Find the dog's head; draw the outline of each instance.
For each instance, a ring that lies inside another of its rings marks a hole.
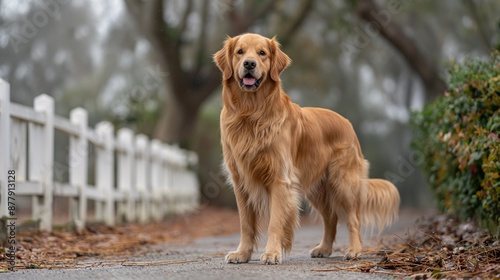
[[[290,58],[280,49],[280,45],[275,38],[269,39],[260,35],[248,33],[231,38],[229,36],[224,43],[224,47],[214,55],[214,60],[217,65],[223,74],[223,80],[229,82],[233,81],[237,83],[243,91],[253,92],[258,90],[262,84],[271,81],[276,83],[280,82],[280,74],[291,62]]]

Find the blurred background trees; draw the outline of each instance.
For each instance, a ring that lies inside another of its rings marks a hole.
[[[33,97],[43,92],[56,97],[57,114],[66,115],[71,108],[81,106],[90,111],[91,125],[102,119],[109,119],[118,127],[126,126],[150,136],[196,150],[200,158],[199,172],[204,200],[223,205],[234,205],[231,192],[220,172],[221,152],[219,143],[220,75],[210,56],[220,48],[225,37],[245,32],[255,32],[269,37],[276,36],[294,62],[284,73],[282,78],[286,92],[301,106],[321,106],[337,111],[352,122],[358,134],[366,157],[371,163],[371,176],[392,179],[401,191],[403,205],[415,207],[431,206],[427,187],[417,168],[418,156],[408,149],[413,133],[407,124],[412,110],[418,110],[445,90],[448,77],[446,69],[454,62],[469,56],[487,57],[499,38],[498,28],[500,5],[499,1],[447,1],[303,0],[298,1],[188,0],[155,0],[65,1],[61,0],[19,1],[0,0],[0,77],[11,83],[13,102],[31,105]]]

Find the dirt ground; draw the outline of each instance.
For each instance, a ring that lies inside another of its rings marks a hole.
[[[212,207],[204,207],[203,209],[183,216],[169,218],[165,221],[143,224],[133,223],[110,227],[100,224],[90,224],[83,230],[77,231],[68,226],[58,226],[51,232],[32,230],[22,231],[16,236],[17,252],[16,270],[34,268],[73,268],[80,259],[87,257],[133,256],[146,252],[151,245],[170,242],[188,242],[196,238],[231,234],[239,232],[239,221],[237,211]],[[8,270],[5,253],[5,247],[0,247],[0,270]]]

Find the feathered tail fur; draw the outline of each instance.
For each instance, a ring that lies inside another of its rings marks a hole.
[[[361,210],[361,216],[364,225],[367,225],[371,232],[372,231],[376,223],[379,235],[382,232],[383,228],[393,223],[398,217],[400,198],[397,188],[389,181],[381,179],[368,179],[365,197],[365,201],[362,205]]]

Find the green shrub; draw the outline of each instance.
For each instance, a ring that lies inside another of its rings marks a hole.
[[[461,65],[455,65],[450,71],[450,78],[448,90],[444,95],[426,106],[422,112],[413,113],[411,122],[415,132],[415,139],[411,147],[424,157],[421,166],[428,175],[428,181],[435,195],[439,209],[450,214],[454,214],[463,219],[471,218],[478,219],[481,225],[495,234],[500,234],[500,140],[499,136],[500,128],[500,53],[495,51],[488,62],[477,59],[470,59]]]

